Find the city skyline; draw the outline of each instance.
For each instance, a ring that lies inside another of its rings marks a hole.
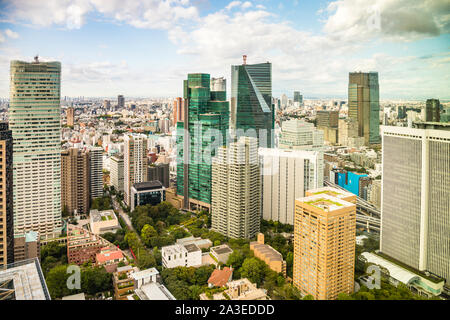
[[[280,96],[283,92],[290,96],[295,89],[306,97],[346,97],[349,71],[378,71],[380,78],[380,99],[424,99],[433,97],[442,100],[450,99],[446,90],[450,82],[447,70],[450,62],[448,43],[449,23],[444,19],[448,4],[444,1],[435,1],[431,4],[408,0],[408,6],[403,6],[405,1],[394,1],[379,0],[369,4],[354,0],[336,1],[296,1],[288,2],[260,1],[175,1],[171,2],[143,1],[138,3],[130,0],[124,5],[101,1],[66,1],[36,4],[26,0],[21,1],[0,1],[0,72],[8,73],[10,60],[30,60],[38,53],[43,61],[57,60],[62,63],[62,96],[116,96],[121,93],[126,97],[182,96],[178,79],[187,73],[205,72],[214,77],[226,77],[230,93],[231,65],[241,64],[243,54],[248,55],[248,64],[271,62],[273,66],[273,96]],[[0,79],[0,97],[5,98],[9,95],[8,79]]]

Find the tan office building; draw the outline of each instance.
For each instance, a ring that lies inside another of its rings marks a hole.
[[[61,201],[63,209],[68,211],[68,213],[73,214],[75,210],[77,214],[85,214],[89,213],[90,197],[90,159],[88,153],[78,148],[73,148],[61,152]]]
[[[311,294],[316,300],[335,300],[339,293],[353,293],[354,287],[355,234],[356,230],[356,204],[343,200],[347,196],[338,189],[322,188],[310,191],[312,195],[302,198],[296,199],[296,207],[294,227],[294,257],[293,284],[305,295]]]
[[[74,124],[74,109],[73,107],[69,107],[66,112],[67,124],[68,126],[72,126],[73,128]]]

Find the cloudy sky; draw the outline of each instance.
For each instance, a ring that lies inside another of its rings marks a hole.
[[[284,93],[291,97],[294,90],[299,90],[307,97],[346,97],[349,71],[379,71],[381,99],[420,99],[431,98],[450,99],[450,0],[342,0],[338,1],[306,0],[287,0],[283,1],[261,0],[246,1],[188,0],[0,0],[0,97],[6,98],[9,94],[9,62],[16,59],[30,61],[36,53],[44,60],[56,60],[62,63],[62,95],[112,97],[121,94],[138,97],[178,96],[182,94],[182,81],[190,71],[209,73],[214,77],[224,76],[230,80],[230,65],[241,64],[243,54],[248,54],[248,63],[273,62],[273,96],[279,96]]]

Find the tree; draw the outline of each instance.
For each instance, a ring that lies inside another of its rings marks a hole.
[[[240,270],[242,278],[248,278],[250,281],[259,285],[261,284],[264,278],[266,266],[264,262],[256,258],[249,258],[245,259]]]
[[[315,300],[313,296],[309,294],[305,296],[301,299],[304,300]]]
[[[229,266],[233,266],[234,269],[237,269],[241,267],[245,259],[245,256],[238,250],[234,250],[229,256],[227,261],[227,265]]]
[[[67,273],[67,265],[58,265],[49,271],[46,279],[46,283],[51,297],[55,299],[56,298],[61,298],[65,296],[78,293],[79,292],[73,292],[76,290],[70,290],[67,285],[67,279],[69,278],[70,274]]]
[[[109,291],[113,288],[111,275],[102,267],[97,267],[93,268],[87,267],[89,268],[83,268],[81,275],[81,285],[82,291],[91,295],[94,295],[99,292]]]
[[[147,224],[142,228],[141,233],[141,238],[145,245],[150,246],[150,239],[158,235],[156,231],[152,225]]]

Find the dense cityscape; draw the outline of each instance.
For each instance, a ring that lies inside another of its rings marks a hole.
[[[300,87],[274,95],[274,87],[280,87],[273,75],[279,66],[265,58],[257,60],[245,51],[233,57],[234,64],[222,66],[229,74],[213,74],[208,68],[176,78],[177,96],[144,97],[128,96],[125,90],[110,96],[62,96],[64,62],[33,56],[26,60],[11,55],[8,60],[9,74],[1,74],[2,81],[8,81],[9,96],[0,98],[0,300],[381,300],[450,300],[450,100],[431,94],[425,99],[384,99],[381,71],[346,70],[346,94],[319,98]]]

